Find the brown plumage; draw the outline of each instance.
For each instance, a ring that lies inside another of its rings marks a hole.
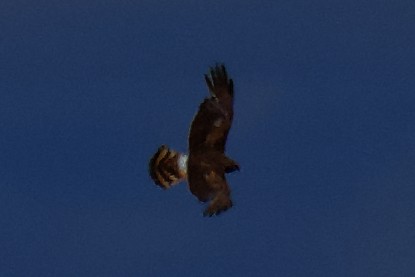
[[[190,190],[200,201],[204,202],[211,201],[203,214],[210,216],[214,214],[218,214],[233,206],[230,196],[230,189],[225,178],[225,174],[239,169],[239,165],[234,161],[225,155],[225,146],[228,134],[232,123],[233,115],[233,81],[228,78],[226,70],[223,65],[218,65],[210,69],[210,74],[205,76],[206,83],[209,89],[210,97],[206,98],[201,104],[198,111],[191,124],[188,140],[189,146],[189,156],[177,152],[169,149],[165,146],[161,146],[151,159],[149,166],[150,175],[156,184],[166,189],[172,185],[181,181],[187,179]]]
[[[173,185],[178,183],[186,179],[186,168],[179,165],[180,157],[187,159],[187,156],[181,153],[179,153],[171,149],[164,145],[159,147],[158,151],[154,154],[149,163],[149,172],[151,177],[155,183],[164,189],[168,189]]]

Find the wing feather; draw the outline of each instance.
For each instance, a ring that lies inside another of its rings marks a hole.
[[[233,120],[233,100],[234,96],[233,85],[233,81],[229,79],[224,65],[218,65],[210,69],[210,74],[205,76],[206,83],[210,93],[210,97],[205,99],[200,105],[198,111],[193,120],[190,128],[189,137],[188,182],[191,191],[200,201],[204,202],[211,201],[203,214],[209,216],[220,213],[233,206],[230,197],[230,190],[224,174],[239,169],[238,165],[224,154],[227,137]]]
[[[226,70],[223,65],[219,65],[211,69],[209,76],[205,75],[205,80],[210,92],[211,96],[203,101],[199,107],[199,109],[192,122],[189,134],[189,150],[190,152],[203,149],[213,149],[221,152],[225,152],[225,146],[230,127],[233,119],[233,81],[228,78]]]

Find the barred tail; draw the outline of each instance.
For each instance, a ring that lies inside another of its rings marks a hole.
[[[162,145],[153,156],[150,160],[149,165],[149,172],[151,177],[156,184],[164,189],[168,189],[173,185],[185,180],[187,177],[187,155],[177,152],[171,149],[164,145]]]

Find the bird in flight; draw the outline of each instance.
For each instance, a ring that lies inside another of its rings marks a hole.
[[[210,68],[209,74],[205,75],[205,80],[210,93],[209,97],[202,102],[191,124],[188,139],[188,155],[171,149],[164,145],[160,146],[149,162],[149,172],[151,177],[156,184],[165,190],[182,181],[187,181],[190,191],[202,202],[210,202],[203,214],[207,216],[216,215],[232,207],[231,192],[224,174],[239,170],[239,164],[225,155],[225,146],[227,138],[233,119],[233,103],[234,97],[233,80],[229,79],[224,64]]]

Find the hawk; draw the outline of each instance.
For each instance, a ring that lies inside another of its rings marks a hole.
[[[182,181],[187,181],[190,191],[202,202],[210,202],[204,212],[204,216],[216,215],[232,207],[231,192],[224,174],[239,170],[239,164],[224,154],[227,137],[233,120],[233,102],[234,98],[233,81],[229,79],[224,65],[217,65],[211,68],[209,74],[204,77],[211,96],[207,98],[201,103],[191,124],[188,139],[188,155],[169,149],[165,144],[160,147],[150,160],[149,165],[149,173],[155,183],[165,190]]]

